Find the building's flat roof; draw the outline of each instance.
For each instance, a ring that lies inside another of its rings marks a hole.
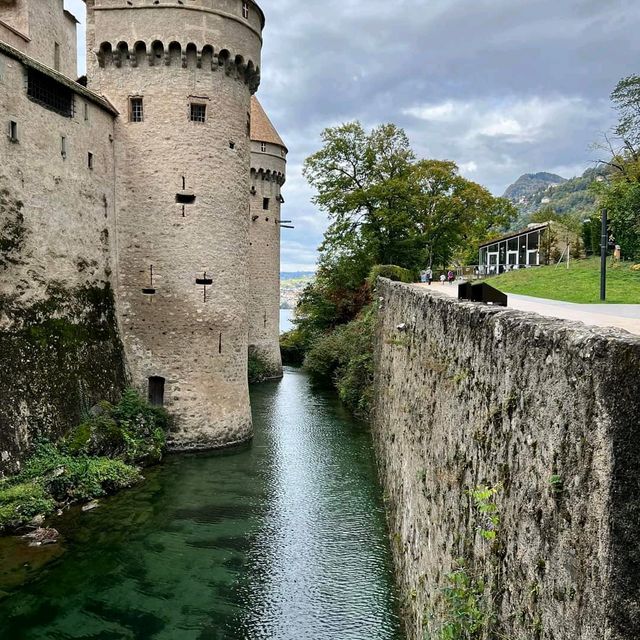
[[[14,48],[0,40],[0,52],[18,61],[25,66],[46,75],[97,105],[114,116],[118,116],[120,114],[113,105],[105,98],[72,80],[63,74],[49,67]]]
[[[544,229],[548,227],[550,223],[548,222],[546,223],[542,223],[527,227],[523,229],[509,233],[504,235],[482,243],[478,246],[481,248],[494,244],[518,237],[524,235],[528,233],[533,232]]]

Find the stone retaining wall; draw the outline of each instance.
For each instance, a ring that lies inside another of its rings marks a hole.
[[[381,280],[377,289],[381,298],[376,350],[376,404],[374,426],[382,479],[389,509],[392,540],[409,638],[444,638],[443,630],[464,615],[488,616],[489,638],[564,640],[631,640],[640,637],[640,352],[640,339],[622,331],[588,328],[583,325],[446,298],[419,287]],[[496,491],[485,500],[473,491],[483,486]]]

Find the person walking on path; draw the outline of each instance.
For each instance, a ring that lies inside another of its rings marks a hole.
[[[426,283],[427,281],[427,272],[428,271],[424,270],[420,272],[420,279],[421,283]]]
[[[455,275],[453,271],[451,270],[449,270],[447,275],[447,279],[449,283],[449,284],[453,284],[455,280]]]
[[[440,276],[440,279],[441,285],[444,285],[446,281],[446,276],[443,272]]]
[[[426,279],[429,286],[431,286],[431,285],[433,278],[433,272],[431,268],[429,267],[426,271]]]

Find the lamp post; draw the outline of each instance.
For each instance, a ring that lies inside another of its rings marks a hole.
[[[600,295],[600,299],[602,302],[606,301],[606,266],[608,243],[609,236],[608,235],[608,223],[607,210],[603,207],[602,212],[601,248],[601,276]]]

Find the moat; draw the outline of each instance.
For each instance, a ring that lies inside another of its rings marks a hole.
[[[54,521],[64,540],[56,547],[28,549],[10,539],[0,540],[0,637],[13,640],[72,639],[113,640],[305,640],[388,640],[401,638],[381,489],[377,480],[369,430],[351,420],[335,397],[313,387],[305,374],[289,369],[282,381],[253,388],[252,395],[256,436],[251,446],[227,454],[171,457],[162,466],[146,472],[146,484],[103,502],[97,510],[81,514],[77,509]]]

